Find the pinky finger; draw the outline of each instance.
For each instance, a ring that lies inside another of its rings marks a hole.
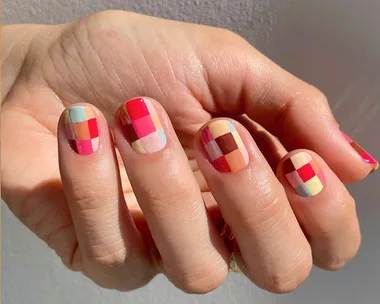
[[[307,236],[312,249],[314,264],[322,268],[332,270],[340,268],[350,260],[357,253],[360,243],[360,231],[355,206],[355,202],[343,184],[335,174],[321,158],[316,153],[306,150],[297,150],[289,153],[280,163],[277,172],[277,176],[284,187],[288,198],[294,212],[304,232]]]

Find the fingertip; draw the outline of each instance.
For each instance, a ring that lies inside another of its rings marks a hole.
[[[288,185],[301,197],[310,197],[319,194],[325,186],[326,182],[326,168],[323,168],[320,164],[318,156],[314,152],[304,149],[300,149],[289,152],[280,162],[276,171],[276,175],[283,184]]]
[[[175,137],[173,133],[171,125],[164,109],[158,102],[151,98],[147,97],[136,97],[123,103],[115,113],[114,128],[117,128],[135,152],[141,154],[152,153],[160,151],[166,147],[168,140],[167,133],[173,137]]]
[[[204,157],[213,166],[215,170],[223,173],[236,172],[246,167],[251,160],[249,153],[249,147],[253,144],[253,139],[248,140],[245,136],[248,131],[244,129],[244,127],[234,120],[223,118],[219,118],[217,119],[213,119],[206,123],[198,132],[196,138],[196,144],[199,150]]]
[[[349,136],[344,132],[340,131],[342,136],[345,140],[351,147],[351,151],[357,159],[362,162],[362,166],[359,166],[360,170],[354,171],[352,175],[346,177],[346,183],[352,183],[363,179],[378,169],[379,165],[378,161],[366,151],[359,145]]]
[[[61,147],[65,141],[70,146],[71,150],[80,155],[89,155],[94,153],[99,149],[100,145],[101,130],[106,128],[107,129],[105,120],[101,112],[95,107],[86,103],[78,103],[70,106],[64,110],[60,117],[58,125],[58,141]]]

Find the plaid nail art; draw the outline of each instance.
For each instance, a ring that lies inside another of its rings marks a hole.
[[[290,184],[300,196],[307,197],[315,195],[322,191],[324,182],[324,178],[316,163],[308,153],[304,152],[300,152],[292,156],[283,163],[283,172],[285,176]]]
[[[246,148],[239,134],[233,124],[227,120],[214,120],[207,126],[203,130],[201,134],[201,141],[208,156],[209,160],[216,169],[221,172],[232,172],[240,170],[248,164],[249,158]]]
[[[74,106],[66,109],[65,120],[65,127],[68,140],[71,147],[74,151],[81,155],[86,155],[91,154],[98,149],[99,145],[99,134],[97,121],[94,113],[90,107],[84,106]]]
[[[150,100],[142,98],[135,98],[125,103],[120,109],[120,116],[121,122],[124,128],[124,134],[134,150],[139,153],[152,153],[163,149],[166,144],[167,140],[165,133],[155,109]]]
[[[342,134],[346,140],[356,152],[360,155],[364,162],[374,166],[370,173],[371,173],[377,170],[379,166],[378,162],[367,152],[362,148],[346,134],[345,133],[341,131]]]

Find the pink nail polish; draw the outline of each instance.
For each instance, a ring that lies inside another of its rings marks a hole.
[[[65,120],[65,127],[70,146],[77,153],[81,155],[87,155],[91,154],[96,151],[99,147],[99,133],[97,121],[94,113],[90,107],[86,106],[74,106],[66,109]]]
[[[153,153],[162,150],[165,146],[167,142],[166,135],[157,113],[150,100],[142,98],[136,98],[126,102],[119,110],[120,119],[124,128],[124,133],[128,141],[136,152],[144,154],[147,153]]]
[[[355,151],[360,155],[364,162],[369,164],[372,165],[373,165],[373,170],[369,173],[371,173],[377,170],[379,166],[378,162],[367,152],[362,148],[345,133],[342,131],[341,130],[342,135]]]

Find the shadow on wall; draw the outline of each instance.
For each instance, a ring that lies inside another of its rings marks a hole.
[[[273,26],[271,39],[268,44],[264,46],[265,54],[289,71],[319,88],[327,95],[331,106],[338,120],[351,116],[351,120],[345,120],[346,128],[354,137],[380,113],[380,105],[372,102],[380,93],[379,83],[380,79],[379,74],[380,60],[378,54],[380,47],[379,33],[378,28],[378,13],[380,9],[380,2],[369,1],[364,5],[359,1],[337,1],[321,0],[319,1],[292,1],[281,13],[276,16],[276,22]],[[352,111],[350,105],[358,109],[358,111]],[[354,120],[362,122],[357,125],[353,124]],[[364,16],[367,22],[360,22]]]

